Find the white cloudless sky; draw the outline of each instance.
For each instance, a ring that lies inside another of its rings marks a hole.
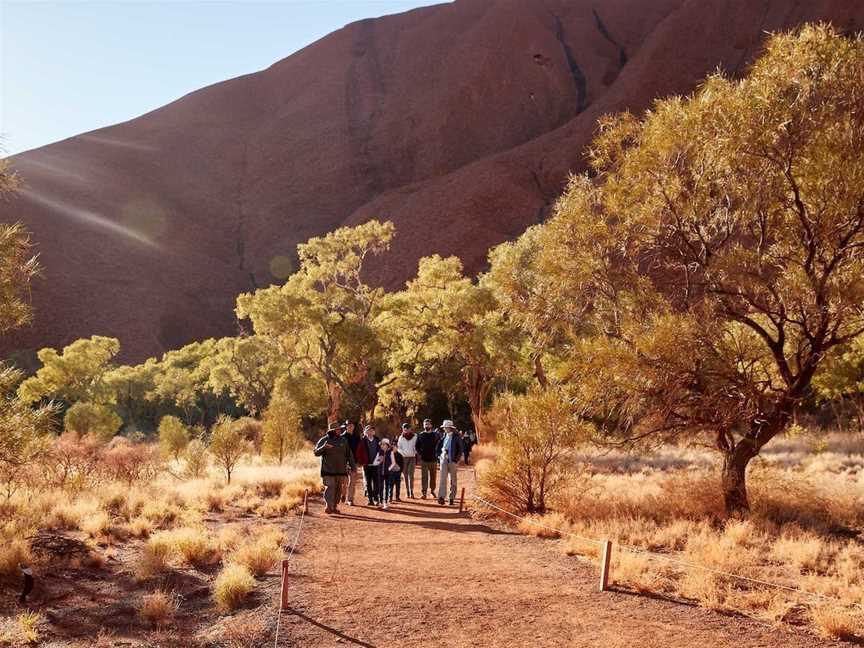
[[[118,0],[107,2],[68,0],[60,2],[0,0],[0,133],[4,154],[14,154],[94,129],[134,118],[206,85],[262,69],[350,22],[439,3],[444,0],[303,0],[204,2],[176,0],[153,2]]]

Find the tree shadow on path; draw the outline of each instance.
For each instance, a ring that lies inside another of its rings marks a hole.
[[[376,646],[350,636],[337,629],[315,620],[296,609],[286,608],[283,613],[294,615],[303,620],[321,629],[334,635],[340,639],[351,644],[367,648],[376,648]]]
[[[474,523],[475,524],[467,524],[456,522],[402,520],[400,519],[390,519],[349,514],[343,514],[338,515],[341,519],[375,523],[390,524],[413,525],[428,529],[458,532],[477,532],[492,535],[521,535],[515,532],[496,529],[486,525]]]

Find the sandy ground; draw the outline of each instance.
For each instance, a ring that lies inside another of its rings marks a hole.
[[[343,507],[341,516],[326,516],[319,501],[311,505],[291,567],[291,608],[282,613],[278,645],[301,647],[355,646],[376,647],[397,646],[570,647],[787,647],[791,648],[839,645],[737,616],[728,616],[686,604],[624,591],[598,593],[596,567],[562,553],[556,542],[519,535],[495,523],[478,520],[451,507],[441,507],[432,499],[396,503],[388,512],[363,506]],[[472,470],[460,467],[460,485],[472,490]]]

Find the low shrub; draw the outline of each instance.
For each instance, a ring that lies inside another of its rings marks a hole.
[[[162,590],[158,590],[144,595],[141,599],[139,610],[139,614],[143,621],[154,626],[160,626],[171,622],[179,607],[179,600],[175,593]]]
[[[825,638],[839,640],[853,640],[862,632],[861,618],[849,610],[838,605],[827,605],[813,608],[811,612],[811,620],[818,634]]]
[[[19,614],[16,619],[21,640],[24,643],[34,645],[40,643],[40,636],[39,627],[44,621],[44,617],[39,613],[31,611],[27,611]]]
[[[213,597],[217,610],[222,613],[230,612],[240,606],[254,588],[256,583],[254,576],[246,566],[234,563],[226,564],[216,578],[213,587]]]
[[[277,531],[263,534],[251,542],[242,543],[231,555],[230,561],[247,567],[254,575],[259,577],[264,575],[273,569],[280,562],[284,555],[281,545],[282,541],[282,534]]]

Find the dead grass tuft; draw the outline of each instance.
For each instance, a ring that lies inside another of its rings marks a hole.
[[[176,593],[162,590],[157,590],[142,596],[139,609],[139,614],[144,622],[152,626],[162,626],[171,622],[179,608],[179,600]]]
[[[224,613],[234,610],[242,604],[254,588],[256,583],[255,579],[249,569],[243,565],[230,563],[225,565],[216,578],[213,587],[213,599],[219,612]]]

